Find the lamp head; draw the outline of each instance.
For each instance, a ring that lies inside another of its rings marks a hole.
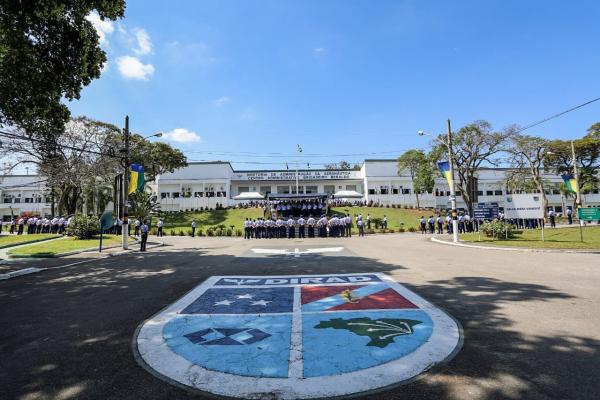
[[[425,134],[426,133],[422,130],[420,130],[417,132],[419,136],[424,136]]]

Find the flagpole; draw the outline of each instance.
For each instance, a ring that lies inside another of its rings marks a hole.
[[[573,163],[575,183],[576,197],[576,206],[578,214],[579,223],[580,231],[580,241],[583,242],[583,236],[582,225],[583,221],[579,217],[579,209],[582,206],[581,201],[578,172],[575,151],[574,146],[574,142],[572,139],[571,141],[572,159]]]
[[[296,162],[296,195],[299,195],[299,163],[297,159]],[[300,154],[302,150],[299,144],[297,144],[297,151],[298,155]]]
[[[454,244],[458,242],[458,225],[456,203],[456,197],[454,181],[453,157],[452,154],[452,144],[451,123],[449,118],[447,121],[447,130],[448,128],[447,136],[448,156],[449,170],[452,181],[450,187],[450,193],[452,220],[453,240]]]

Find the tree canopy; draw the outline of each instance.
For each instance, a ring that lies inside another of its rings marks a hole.
[[[39,137],[46,138],[59,134],[70,117],[69,109],[61,101],[62,97],[68,100],[78,99],[82,88],[100,76],[102,66],[106,61],[106,56],[99,44],[99,37],[93,25],[86,17],[93,11],[97,12],[100,18],[114,20],[124,16],[125,0],[89,0],[69,1],[53,0],[37,1],[15,0],[0,0],[0,124],[16,126]]]

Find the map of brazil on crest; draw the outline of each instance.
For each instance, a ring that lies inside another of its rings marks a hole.
[[[344,274],[319,276],[240,277],[212,277],[172,305],[142,325],[137,338],[138,351],[145,363],[159,374],[197,389],[227,396],[257,398],[260,394],[276,390],[285,398],[313,398],[328,388],[327,392],[341,395],[375,389],[410,379],[432,365],[443,361],[454,353],[460,342],[460,332],[455,321],[442,311],[383,274]],[[365,379],[367,375],[377,374],[379,380]]]

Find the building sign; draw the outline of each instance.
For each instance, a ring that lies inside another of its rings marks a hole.
[[[578,217],[580,220],[587,221],[600,221],[600,208],[579,208],[578,211]]]
[[[302,181],[307,180],[334,180],[361,179],[360,171],[346,170],[328,170],[320,171],[302,170],[298,172],[298,179]],[[251,171],[253,172],[236,173],[235,180],[250,181],[296,181],[296,171]]]
[[[486,220],[490,220],[497,219],[499,215],[499,204],[496,202],[489,202],[487,203],[477,203],[473,211],[473,216],[475,219]]]
[[[367,273],[301,276],[216,276],[210,278],[141,325],[136,336],[136,350],[143,361],[157,375],[171,383],[176,382],[196,390],[230,398],[260,399],[264,398],[293,399],[327,398],[369,391],[410,380],[456,354],[461,342],[461,334],[457,323],[443,311],[384,274]]]
[[[533,194],[513,194],[515,195],[506,196],[505,201],[505,217],[508,219],[535,219],[544,217],[544,207],[540,196]]]

